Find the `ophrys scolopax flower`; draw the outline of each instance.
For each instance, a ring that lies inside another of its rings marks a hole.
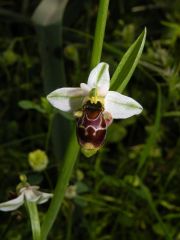
[[[113,119],[123,119],[128,118],[134,115],[140,114],[142,110],[142,106],[138,102],[131,98],[114,91],[109,91],[110,85],[109,65],[107,63],[101,62],[90,72],[88,79],[87,84],[81,83],[79,88],[61,88],[54,91],[50,93],[47,97],[48,100],[53,106],[62,111],[73,113],[77,120],[77,135],[78,141],[84,151],[94,150],[96,151],[103,145],[106,134],[107,127],[111,124]]]

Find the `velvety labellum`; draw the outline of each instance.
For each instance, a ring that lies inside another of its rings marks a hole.
[[[82,117],[77,118],[77,136],[79,144],[83,147],[87,149],[89,149],[100,148],[103,144],[105,139],[107,126],[106,120],[103,113],[104,109],[99,101],[95,104],[88,101],[83,107],[82,113]]]

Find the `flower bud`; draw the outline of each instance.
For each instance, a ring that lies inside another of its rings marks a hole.
[[[66,190],[65,195],[66,198],[71,199],[75,198],[77,194],[77,190],[76,192],[77,188],[76,185],[69,185]]]
[[[29,164],[35,172],[36,171],[40,171],[44,170],[47,166],[48,162],[48,158],[45,152],[39,149],[38,149],[34,151],[33,151],[28,154],[28,160]]]

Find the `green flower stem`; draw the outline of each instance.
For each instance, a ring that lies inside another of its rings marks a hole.
[[[94,40],[92,54],[90,67],[93,68],[100,62],[102,49],[103,45],[105,29],[106,25],[107,17],[108,12],[109,0],[100,0],[96,25]]]
[[[42,225],[42,239],[44,240],[46,239],[51,228],[55,220],[63,200],[65,192],[71,176],[73,168],[77,158],[79,151],[79,147],[77,143],[75,130],[70,140],[69,145],[66,152],[64,160],[64,164],[61,170],[58,178],[56,188],[55,186],[54,196],[52,200],[49,208]]]
[[[26,205],[29,213],[31,225],[32,230],[33,240],[41,240],[41,230],[40,225],[39,216],[36,203],[34,202],[26,201]]]

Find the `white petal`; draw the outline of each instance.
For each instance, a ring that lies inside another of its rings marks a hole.
[[[55,107],[60,110],[67,112],[69,112],[74,111],[81,107],[81,105],[83,98],[86,94],[84,90],[80,88],[60,88],[50,93],[47,97],[48,101]]]
[[[89,93],[91,89],[90,86],[87,85],[89,84],[81,83],[80,86],[83,91],[87,93],[88,96],[88,92]]]
[[[38,202],[38,200],[39,200],[41,196],[39,191],[34,190],[30,189],[26,189],[24,192],[26,200],[32,202]]]
[[[3,211],[10,211],[15,210],[21,206],[24,202],[24,195],[22,194],[20,195],[16,198],[12,200],[1,203],[0,204],[0,210]]]
[[[39,191],[38,192],[39,186],[28,186],[28,187],[21,189],[21,190],[25,196],[25,199],[30,202],[36,202],[37,204],[41,204],[49,200],[49,199],[54,195],[50,193],[46,193]]]
[[[37,203],[40,204],[42,204],[46,202],[51,198],[53,197],[53,194],[49,193],[40,192],[41,196]]]
[[[20,193],[24,193],[25,191],[30,190],[28,189],[35,191],[33,190],[38,190],[39,188],[39,186],[34,186],[28,185],[24,187],[22,187],[19,191]]]
[[[98,95],[101,96],[105,96],[107,93],[109,89],[110,85],[109,65],[105,63],[101,62],[103,63],[99,63],[90,73],[88,80],[88,85],[91,89],[95,88],[98,89]]]
[[[105,98],[105,111],[111,113],[112,117],[115,119],[124,119],[130,117],[134,115],[140,114],[143,108],[142,107],[138,102],[131,98],[114,91],[109,91]]]

